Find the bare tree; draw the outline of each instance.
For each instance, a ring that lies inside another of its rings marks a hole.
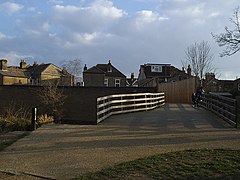
[[[199,78],[201,86],[202,86],[202,80],[203,80],[206,73],[211,72],[214,70],[214,69],[212,65],[213,58],[213,54],[211,54],[211,49],[209,44],[207,41],[203,41],[199,43],[196,42],[190,46],[189,46],[185,52],[186,58],[186,60],[182,62],[183,66],[185,66],[190,65],[193,75]]]
[[[58,83],[60,82],[54,83],[50,83],[49,81],[49,84],[45,86],[44,86],[37,92],[40,99],[40,101],[46,114],[54,117],[54,121],[56,122],[60,121],[63,115],[63,107],[65,100],[67,96],[63,94],[63,89],[61,89],[58,87]]]
[[[69,73],[75,76],[75,83],[78,82],[80,82],[82,78],[81,79],[82,71],[82,60],[78,58],[77,58],[73,60],[65,60],[61,62],[61,66],[66,68]]]
[[[234,11],[233,16],[234,17],[230,18],[230,22],[234,25],[233,29],[231,30],[227,27],[225,27],[225,32],[218,35],[214,35],[212,32],[212,35],[213,37],[220,47],[225,47],[225,49],[220,55],[221,57],[226,56],[230,56],[236,53],[240,50],[240,21],[239,16],[240,10],[238,6]]]

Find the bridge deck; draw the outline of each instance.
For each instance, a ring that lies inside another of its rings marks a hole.
[[[211,113],[201,109],[193,109],[190,105],[178,104],[167,104],[166,106],[152,111],[126,114],[113,116],[96,126],[90,125],[47,125],[40,128],[33,132],[28,136],[20,140],[9,147],[3,152],[0,152],[0,180],[1,178],[1,172],[6,171],[16,172],[15,179],[30,179],[34,177],[29,174],[35,174],[44,177],[44,176],[51,177],[58,179],[69,179],[83,173],[91,171],[95,171],[112,166],[119,163],[155,154],[186,149],[211,148],[215,148],[240,149],[240,131],[236,130],[220,119]]]
[[[179,130],[188,129],[197,130],[195,129],[218,128],[225,128],[230,127],[230,125],[215,115],[201,108],[194,108],[188,104],[167,104],[163,107],[159,108],[152,111],[148,111],[136,113],[132,113],[113,116],[105,120],[105,121],[100,124],[104,126],[112,125],[127,126],[133,130],[136,130],[137,128],[142,126],[149,127],[159,128],[166,131],[173,129]]]

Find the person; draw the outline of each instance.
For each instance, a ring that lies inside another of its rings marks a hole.
[[[194,93],[192,93],[192,106],[195,107],[196,107],[196,94]]]
[[[196,103],[196,107],[198,107],[200,101],[202,101],[202,96],[204,92],[203,87],[201,87],[197,89],[196,94],[196,100],[195,98]]]

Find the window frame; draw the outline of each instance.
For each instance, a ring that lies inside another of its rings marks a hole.
[[[119,79],[115,79],[115,87],[121,87],[121,80]],[[118,82],[117,83],[117,81],[118,81]]]
[[[109,80],[108,79],[104,79],[104,87],[108,87],[109,85]]]
[[[151,65],[151,72],[162,72],[162,66],[160,65]]]

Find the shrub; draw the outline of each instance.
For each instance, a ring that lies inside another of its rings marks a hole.
[[[37,121],[39,126],[43,125],[44,124],[53,123],[54,121],[54,117],[53,116],[49,116],[46,114],[38,116]]]
[[[1,116],[0,114],[0,132],[9,131],[19,131],[30,130],[31,126],[31,113],[30,108],[27,107],[23,105],[16,105],[16,103],[11,103],[9,106]]]

